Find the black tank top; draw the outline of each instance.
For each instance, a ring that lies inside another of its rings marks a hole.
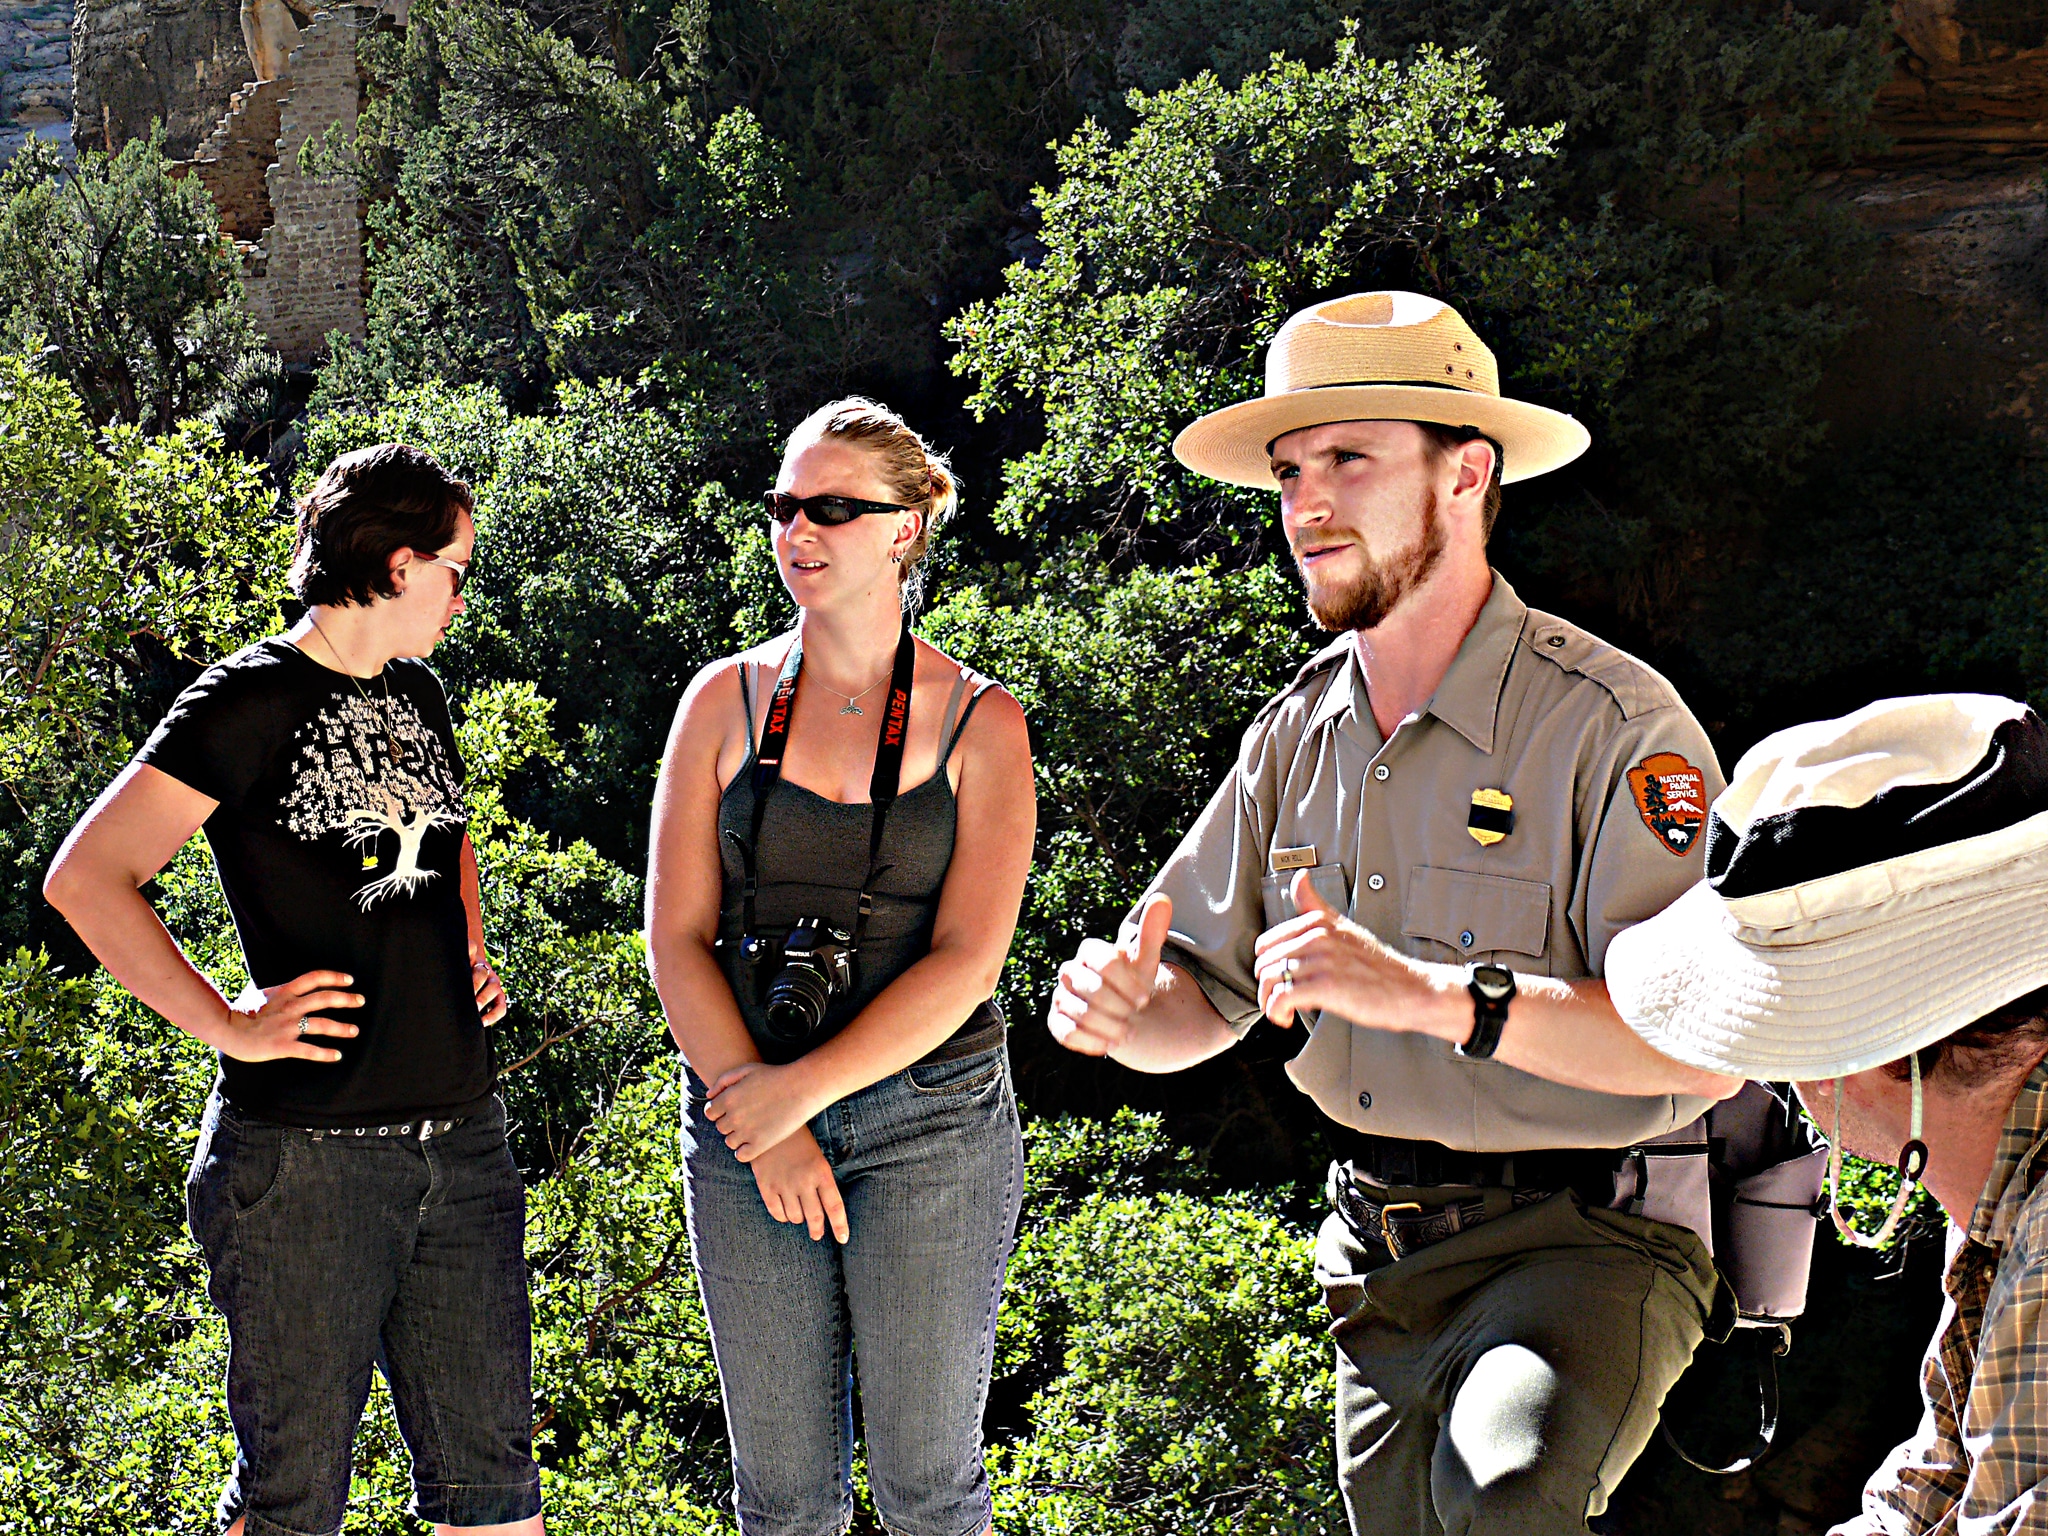
[[[900,793],[889,811],[876,864],[873,910],[866,925],[852,992],[832,1000],[818,1035],[795,1048],[768,1035],[760,992],[741,967],[743,862],[734,839],[747,839],[753,819],[756,731],[749,663],[742,663],[740,678],[748,725],[749,755],[720,797],[718,824],[723,880],[717,953],[746,1025],[765,1062],[784,1064],[835,1034],[910,966],[930,952],[937,905],[954,849],[957,805],[946,766],[982,694],[996,684],[963,669],[942,717],[939,765],[927,780]],[[780,778],[768,791],[757,852],[756,919],[759,934],[781,939],[800,917],[817,917],[847,933],[854,931],[859,896],[867,871],[873,804],[837,802]],[[1002,1016],[986,1001],[926,1060],[941,1060],[991,1046],[1001,1039]]]

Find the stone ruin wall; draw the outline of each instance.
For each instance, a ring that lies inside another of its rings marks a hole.
[[[265,170],[262,183],[272,221],[244,257],[244,282],[253,319],[288,365],[308,366],[325,354],[328,333],[338,331],[360,341],[366,331],[363,199],[354,176],[308,174],[299,166],[302,146],[332,142],[343,154],[351,152],[363,91],[357,60],[357,36],[374,12],[339,9],[321,13],[306,29],[292,56],[289,78],[254,88],[257,96],[278,86],[275,160]]]

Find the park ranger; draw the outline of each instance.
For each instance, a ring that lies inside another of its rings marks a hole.
[[[1381,291],[1323,302],[1292,317],[1271,343],[1265,396],[1201,417],[1173,445],[1184,465],[1230,484],[1274,488],[1313,617],[1338,637],[1256,716],[1230,773],[1113,943],[1090,939],[1062,970],[1048,1022],[1063,1045],[1144,1071],[1175,1071],[1227,1049],[1260,1017],[1309,1028],[1288,1073],[1332,1121],[1339,1151],[1316,1259],[1336,1338],[1338,1479],[1354,1533],[1558,1533],[1584,1530],[1648,1440],[1661,1402],[1701,1339],[1716,1283],[1705,1244],[1682,1220],[1705,1223],[1703,1207],[1659,1204],[1624,1149],[1677,1137],[1739,1082],[1656,1054],[1619,1020],[1599,979],[1609,942],[1699,880],[1705,806],[1724,784],[1705,734],[1663,677],[1572,624],[1526,607],[1485,557],[1501,486],[1569,463],[1590,441],[1572,417],[1500,396],[1494,357],[1453,308],[1417,294]]]

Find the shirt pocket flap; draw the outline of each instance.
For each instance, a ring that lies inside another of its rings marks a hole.
[[[1550,884],[1423,865],[1410,871],[1402,928],[1405,936],[1429,939],[1458,950],[1485,953],[1507,951],[1539,958],[1545,953],[1552,892]]]
[[[1292,883],[1298,870],[1286,870],[1269,874],[1263,879],[1261,888],[1265,925],[1270,928],[1299,915],[1291,894]],[[1308,871],[1312,887],[1321,897],[1339,912],[1349,912],[1350,894],[1342,864],[1331,863],[1312,866]]]

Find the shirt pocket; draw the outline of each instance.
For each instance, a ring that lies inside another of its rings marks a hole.
[[[1262,881],[1261,888],[1265,925],[1267,929],[1299,915],[1290,888],[1298,870],[1291,869],[1268,874]],[[1330,863],[1309,867],[1308,872],[1312,887],[1324,900],[1341,913],[1348,913],[1350,908],[1350,890],[1342,865]]]
[[[1546,953],[1552,892],[1551,884],[1439,867],[1419,866],[1409,870],[1402,931],[1407,938],[1441,946],[1444,953],[1431,952],[1420,957],[1466,961],[1503,956],[1540,960]]]

